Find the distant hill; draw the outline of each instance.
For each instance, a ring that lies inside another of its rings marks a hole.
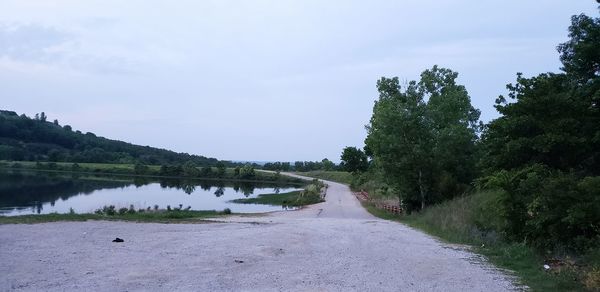
[[[0,110],[0,160],[52,161],[59,162],[123,163],[164,164],[180,164],[190,161],[200,166],[215,166],[219,160],[198,155],[192,155],[185,153],[177,153],[169,150],[137,145],[121,141],[99,137],[92,133],[88,132],[73,131],[71,125],[60,126],[57,120],[50,123],[44,113],[38,114],[33,118],[10,111]],[[224,162],[228,165],[232,164]]]

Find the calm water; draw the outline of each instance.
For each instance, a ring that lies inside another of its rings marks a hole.
[[[217,181],[185,180],[178,180],[174,179],[162,180],[143,178],[134,178],[95,176],[83,176],[36,172],[22,172],[0,171],[0,215],[10,216],[14,215],[58,213],[68,213],[71,207],[78,213],[90,213],[99,208],[106,205],[114,205],[118,208],[134,205],[136,209],[158,206],[162,209],[168,207],[191,206],[191,210],[222,210],[229,207],[233,212],[243,213],[262,212],[282,210],[282,206],[275,206],[252,204],[239,204],[228,202],[234,199],[241,198],[255,197],[260,194],[286,192],[297,190],[300,186],[256,183]]]

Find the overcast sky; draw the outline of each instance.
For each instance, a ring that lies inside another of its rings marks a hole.
[[[534,1],[513,0],[495,1],[279,1],[100,1],[0,0],[0,107],[29,115],[44,111],[48,116],[81,131],[135,143],[230,160],[320,160],[325,157],[338,161],[343,146],[362,146],[373,103],[377,96],[375,85],[377,78],[398,76],[402,80],[418,79],[420,72],[437,64],[459,72],[459,81],[467,87],[474,105],[481,110],[484,122],[498,116],[492,106],[497,95],[506,93],[505,84],[514,81],[516,72],[523,72],[526,76],[560,69],[556,45],[566,40],[571,15],[583,13],[598,17],[597,2],[592,0]]]

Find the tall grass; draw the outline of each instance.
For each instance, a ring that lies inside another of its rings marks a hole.
[[[545,256],[523,242],[508,242],[498,230],[502,230],[503,223],[500,216],[497,202],[500,195],[499,191],[483,191],[460,197],[432,206],[421,212],[408,215],[398,216],[370,205],[366,205],[368,211],[381,218],[398,221],[438,237],[443,241],[471,245],[474,251],[483,255],[492,263],[499,267],[514,271],[520,279],[520,283],[529,287],[534,291],[578,291],[583,289],[582,279],[591,282],[595,281],[594,269],[590,273],[585,270],[577,269],[559,269],[548,272],[544,270]]]
[[[130,206],[130,208],[122,208],[118,209],[112,206],[105,206],[97,210],[93,213],[78,214],[73,211],[65,214],[52,213],[48,214],[12,216],[0,216],[0,224],[29,224],[62,221],[75,221],[98,220],[121,221],[147,222],[170,223],[195,222],[203,222],[202,219],[223,216],[231,214],[231,210],[227,209],[223,211],[207,210],[190,210],[190,208],[177,208],[169,210],[162,210],[157,208],[156,210],[149,209],[141,209],[137,211]]]
[[[454,242],[478,245],[497,243],[500,239],[500,235],[498,231],[503,224],[495,204],[500,194],[498,191],[484,191],[468,195],[463,196],[429,207],[420,213],[416,213],[403,217],[403,221],[424,230],[448,240]]]
[[[304,190],[294,191],[285,193],[267,194],[258,195],[256,198],[247,198],[235,199],[231,201],[235,203],[250,204],[280,205],[286,207],[297,207],[319,203],[324,201],[321,195],[322,190],[327,187],[325,184],[315,178]]]

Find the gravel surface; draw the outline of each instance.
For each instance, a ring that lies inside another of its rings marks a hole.
[[[29,225],[0,225],[0,290],[45,291],[146,291],[150,290],[211,291],[422,291],[504,291],[516,289],[509,276],[485,263],[481,258],[460,247],[441,243],[429,236],[398,223],[377,219],[365,211],[346,186],[328,181],[327,202],[296,211],[271,213],[267,216],[247,217],[228,217],[226,221],[207,224],[162,224],[94,221],[49,223]],[[115,236],[124,239],[124,243],[112,243]]]

